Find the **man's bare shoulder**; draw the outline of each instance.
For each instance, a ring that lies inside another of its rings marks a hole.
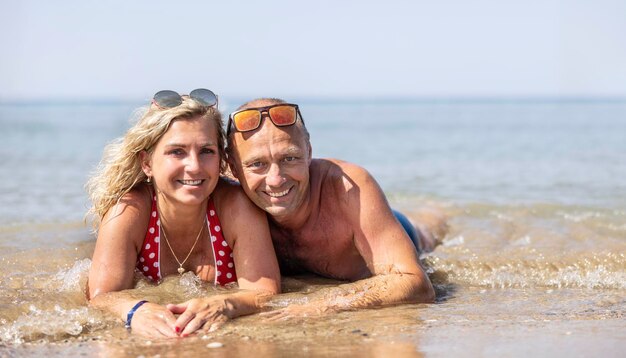
[[[337,190],[337,194],[353,192],[355,188],[358,189],[365,185],[375,184],[375,180],[366,169],[356,164],[337,159],[314,159],[311,163],[310,171],[312,179],[315,178],[320,181],[321,186],[327,188],[331,187]]]
[[[321,170],[340,169],[343,171],[365,171],[365,169],[359,165],[342,160],[334,158],[314,158],[311,162],[311,170]]]

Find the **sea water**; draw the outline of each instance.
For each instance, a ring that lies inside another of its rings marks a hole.
[[[0,355],[154,355],[166,353],[206,354],[207,350],[220,350],[233,355],[348,355],[387,356],[391,354],[442,356],[523,356],[527,355],[616,356],[626,347],[626,161],[626,101],[411,101],[407,100],[329,101],[298,100],[311,137],[314,156],[339,158],[362,165],[376,177],[392,205],[416,219],[421,209],[436,207],[448,214],[450,230],[439,247],[420,258],[438,292],[436,305],[405,305],[375,310],[363,310],[292,322],[269,322],[258,316],[238,318],[212,334],[178,341],[150,341],[128,334],[118,320],[86,306],[84,289],[95,239],[83,217],[89,205],[83,185],[100,158],[104,145],[128,129],[131,112],[143,103],[0,103]],[[188,275],[168,279],[159,287],[137,287],[143,294],[170,302],[216,291]],[[279,306],[308,299],[307,294],[337,282],[311,277],[286,278],[282,288],[288,292],[274,301]],[[242,100],[224,99],[221,109],[227,114]],[[222,348],[206,348],[208,342],[222,342]]]

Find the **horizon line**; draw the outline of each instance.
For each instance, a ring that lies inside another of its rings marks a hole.
[[[425,103],[599,103],[604,102],[617,103],[626,102],[626,96],[498,96],[304,96],[300,95],[291,98],[297,102],[323,104],[337,104],[394,103],[398,104]],[[131,104],[135,105],[147,101],[144,99],[114,98],[116,97],[100,98],[93,97],[73,98],[66,98],[0,99],[0,105],[96,105]],[[255,97],[237,96],[225,96],[221,97],[225,102],[238,101],[245,101]]]

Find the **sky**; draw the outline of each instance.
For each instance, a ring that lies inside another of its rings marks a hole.
[[[551,0],[499,1],[493,0],[387,1],[249,1],[237,0],[225,1],[91,0],[69,1],[0,0],[0,101],[57,100],[77,99],[94,100],[131,100],[149,98],[159,89],[172,89],[184,94],[197,87],[210,88],[220,95],[245,97],[382,98],[425,98],[596,97],[626,98],[626,0]]]

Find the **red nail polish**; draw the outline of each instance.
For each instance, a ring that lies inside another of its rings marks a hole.
[[[180,331],[180,329],[177,325],[175,328],[176,333],[179,333]]]

